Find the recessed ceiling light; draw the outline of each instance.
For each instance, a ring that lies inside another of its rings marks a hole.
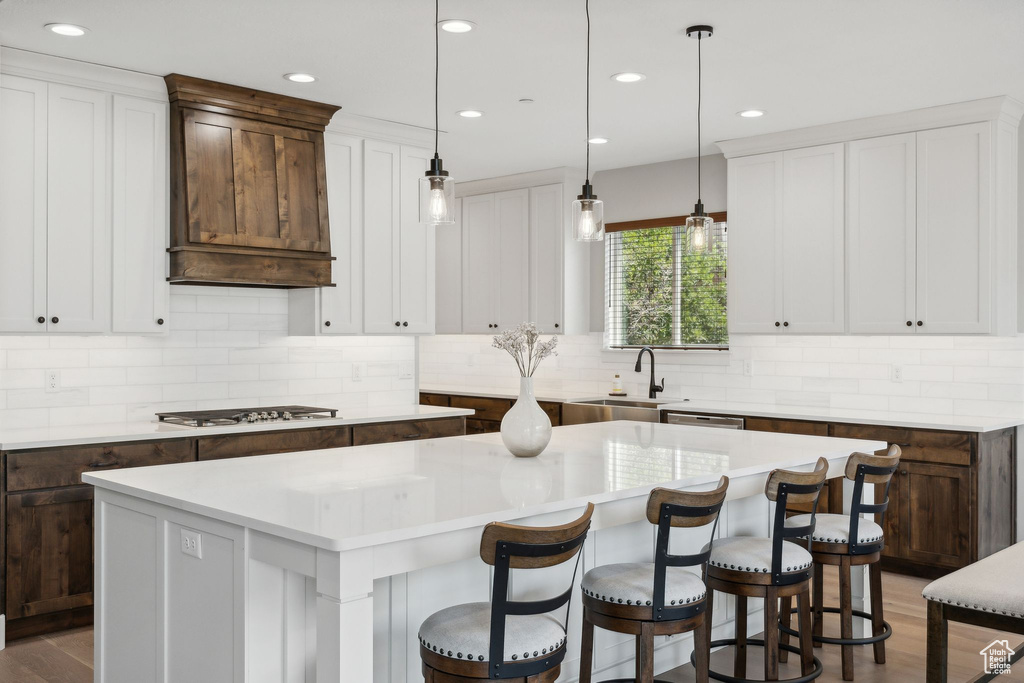
[[[298,83],[310,83],[317,80],[315,76],[307,73],[289,73],[284,75],[287,80]]]
[[[631,83],[641,81],[646,79],[646,75],[635,72],[621,72],[611,76],[612,79],[618,82],[627,83]]]
[[[457,112],[461,117],[470,118],[477,118],[483,116],[483,112],[478,110],[462,110]]]
[[[471,31],[475,27],[474,23],[467,20],[456,19],[440,20],[439,25],[442,30],[452,33],[466,33]]]
[[[606,144],[608,141],[608,139],[603,137],[593,137],[588,140],[589,143],[594,144]]]
[[[79,37],[84,35],[87,31],[87,29],[81,26],[63,23],[51,23],[45,25],[45,28],[61,36],[74,37]]]
[[[750,109],[738,112],[738,115],[745,118],[755,118],[763,116],[765,112],[761,110]]]

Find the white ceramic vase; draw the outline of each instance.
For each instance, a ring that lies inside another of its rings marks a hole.
[[[539,455],[547,446],[551,438],[552,428],[550,420],[536,400],[533,389],[533,381],[531,377],[522,377],[519,396],[516,402],[503,418],[501,424],[501,434],[504,445],[516,457],[533,457]]]

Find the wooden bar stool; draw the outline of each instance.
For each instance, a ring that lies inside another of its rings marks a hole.
[[[552,567],[575,559],[578,567],[580,549],[588,532],[594,509],[593,504],[588,504],[584,514],[576,520],[565,525],[550,527],[529,527],[500,523],[489,523],[482,533],[480,554],[483,561],[494,567],[491,602],[461,604],[441,610],[426,619],[419,630],[420,652],[425,683],[455,683],[484,680],[499,680],[517,683],[552,683],[558,676],[566,648],[567,607],[565,621],[560,621],[550,613],[570,603],[575,576],[566,591],[552,598],[534,601],[513,601],[508,598],[510,570]]]
[[[828,461],[820,457],[812,472],[775,470],[769,474],[765,489],[766,498],[776,503],[771,538],[739,537],[720,539],[714,543],[708,565],[708,608],[705,618],[711,623],[713,608],[713,589],[736,596],[736,638],[711,641],[710,648],[735,645],[734,670],[733,676],[714,671],[708,672],[711,678],[732,683],[756,680],[746,678],[746,649],[748,644],[764,647],[764,681],[778,681],[779,648],[801,654],[801,677],[786,679],[786,683],[806,683],[818,677],[822,671],[821,662],[813,655],[810,613],[810,583],[812,568],[812,556],[808,549],[786,539],[807,537],[808,547],[814,526],[817,499],[827,474]],[[778,599],[797,596],[799,608],[799,649],[779,642]],[[764,597],[764,640],[747,639],[747,597]],[[812,511],[805,526],[786,524],[787,505],[810,502]]]
[[[883,619],[883,608],[880,555],[884,545],[882,518],[888,505],[888,492],[892,476],[897,468],[901,454],[899,446],[891,445],[886,455],[853,453],[846,464],[845,477],[855,482],[850,514],[817,514],[814,523],[811,552],[814,564],[813,587],[813,638],[816,648],[820,643],[840,645],[843,680],[854,681],[853,646],[873,644],[875,663],[885,664],[885,641],[891,634],[891,627]],[[851,567],[869,565],[871,613],[852,609]],[[840,608],[825,607],[823,603],[823,568],[825,564],[839,567]],[[823,612],[840,614],[841,638],[825,637],[823,633]],[[872,624],[872,637],[853,638],[853,616],[870,620]],[[787,644],[792,631],[789,627],[790,598],[783,598],[781,612],[782,643]],[[863,504],[864,484],[872,484],[884,490],[882,503]],[[810,524],[811,515],[790,516],[786,524],[798,527]],[[860,517],[865,513],[878,513],[878,522]],[[787,655],[784,649],[780,654],[781,661],[786,661]]]
[[[689,555],[669,555],[669,538],[672,527],[697,527],[711,525],[712,538],[729,483],[728,477],[721,477],[717,489],[705,492],[690,492],[656,488],[649,495],[646,512],[649,521],[658,526],[654,563],[634,563],[599,566],[587,572],[581,583],[583,595],[583,620],[580,683],[590,683],[592,676],[594,628],[598,626],[604,629],[636,636],[636,681],[646,683],[654,682],[653,639],[655,635],[669,635],[693,631],[698,683],[706,683],[708,679],[710,623],[704,618],[706,587],[703,577],[682,568],[701,565],[704,573],[711,552],[709,543],[700,553]]]

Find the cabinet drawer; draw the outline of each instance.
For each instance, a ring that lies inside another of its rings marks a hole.
[[[837,437],[881,440],[901,446],[903,460],[967,466],[971,464],[973,435],[965,432],[948,432],[868,425],[834,424],[832,434]]]
[[[773,432],[791,434],[828,436],[828,424],[824,423],[793,420],[770,419],[749,417],[745,419],[745,429],[754,431]]]
[[[363,425],[357,425],[353,427],[353,443],[357,446],[361,445],[385,443],[464,435],[467,431],[462,417]]]
[[[208,460],[291,452],[352,446],[352,434],[350,426],[337,427],[310,428],[276,432],[203,437],[198,440],[198,460]]]
[[[548,416],[551,422],[552,426],[561,426],[561,403],[553,402],[546,402],[542,401],[538,403],[541,408]]]
[[[457,396],[451,396],[451,406],[455,407],[472,409],[476,411],[475,418],[482,420],[500,421],[511,407],[512,401],[505,399],[499,399],[479,397]]]
[[[78,485],[84,472],[94,472],[127,467],[134,467],[184,462],[194,460],[192,439],[183,438],[174,440],[120,444],[93,445],[32,451],[12,452],[7,455],[7,491],[16,491]]]
[[[420,403],[425,405],[444,406],[449,406],[449,396],[441,394],[421,393],[420,396]]]
[[[470,418],[466,418],[466,433],[469,434],[495,433],[500,431],[500,422],[488,420],[481,420]]]

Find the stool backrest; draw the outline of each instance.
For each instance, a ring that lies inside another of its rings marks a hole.
[[[885,455],[877,454],[853,453],[848,460],[845,475],[855,483],[851,506],[848,551],[853,555],[874,553],[884,548],[884,538],[862,544],[858,542],[861,515],[867,513],[875,513],[879,515],[879,524],[881,525],[889,502],[888,495],[892,477],[898,466],[902,452],[898,445],[892,444]],[[879,486],[884,484],[882,500],[873,504],[863,504],[863,489],[865,484],[875,484],[877,492]]]
[[[828,461],[821,456],[812,471],[806,472],[783,470],[775,470],[770,473],[765,489],[765,495],[771,501],[777,502],[772,534],[772,553],[771,576],[773,584],[778,585],[793,583],[804,580],[811,570],[804,572],[789,572],[784,577],[782,569],[783,544],[787,538],[806,538],[809,552],[811,548],[811,535],[814,529],[818,498],[828,473]],[[790,503],[812,503],[809,525],[801,526],[786,526],[787,510]]]
[[[572,594],[579,562],[580,551],[590,526],[594,505],[589,502],[582,516],[567,524],[550,527],[531,527],[495,522],[487,525],[482,533],[480,554],[484,562],[494,567],[489,645],[489,678],[494,679],[525,678],[550,669],[565,657],[565,645],[537,661],[503,662],[506,619],[507,615],[527,615],[548,613],[568,604]],[[572,580],[566,591],[552,598],[532,601],[513,601],[507,596],[511,568],[530,569],[552,567],[575,558],[576,562]],[[568,612],[567,608],[565,629],[567,633]]]
[[[652,615],[655,620],[675,620],[688,618],[705,611],[706,601],[675,606],[665,606],[667,567],[702,566],[702,578],[706,579],[706,566],[711,554],[711,548],[720,511],[725,499],[729,483],[729,478],[722,475],[715,490],[699,492],[656,488],[650,494],[647,507],[647,519],[658,526],[652,604]],[[712,525],[709,541],[702,552],[688,555],[670,555],[669,550],[671,527],[698,527]]]

